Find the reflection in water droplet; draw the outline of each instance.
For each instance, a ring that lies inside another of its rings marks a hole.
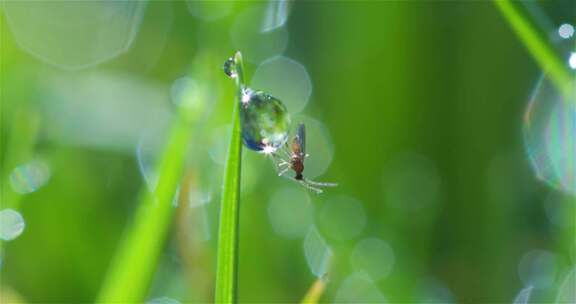
[[[323,238],[315,228],[311,227],[308,231],[303,243],[305,257],[307,262],[308,266],[313,274],[318,278],[324,278],[329,270],[333,254],[331,249]]]
[[[293,120],[295,124],[304,123],[306,128],[306,151],[309,155],[305,162],[305,168],[304,175],[307,179],[314,180],[325,172],[330,166],[333,160],[334,150],[330,134],[327,128],[319,121],[303,115],[296,115]]]
[[[145,1],[5,1],[3,8],[7,21],[19,46],[34,56],[46,62],[63,68],[74,69],[90,66],[106,61],[119,55],[129,49],[138,31],[146,3]]]
[[[537,250],[532,250],[523,255],[519,263],[518,269],[519,277],[525,286],[532,286],[537,289],[547,288],[552,286],[555,279],[557,268],[556,258],[555,258],[554,254],[548,251],[536,249]]]
[[[569,271],[563,279],[561,284],[558,290],[557,298],[556,299],[556,303],[560,304],[561,303],[576,303],[576,266]]]
[[[275,232],[280,235],[289,238],[298,238],[303,236],[309,229],[313,221],[313,214],[314,208],[306,192],[301,189],[285,188],[275,193],[270,200],[268,207],[268,215],[272,226]]]
[[[513,302],[513,304],[528,304],[529,302],[533,287],[531,286],[529,286],[521,290],[515,298]]]
[[[18,193],[23,194],[34,192],[47,183],[50,177],[50,169],[46,163],[40,160],[34,160],[17,167],[12,171],[9,178],[10,184],[13,190]]]
[[[572,37],[574,34],[574,27],[570,24],[566,24],[567,23],[560,25],[560,27],[558,29],[558,33],[560,37],[564,39],[568,39]]]
[[[563,100],[549,81],[542,79],[538,84],[526,111],[524,118],[524,136],[526,149],[532,165],[538,178],[557,188],[576,196],[576,100]]]
[[[286,48],[288,43],[288,31],[283,27],[278,28],[267,32],[262,32],[262,24],[266,17],[263,8],[259,6],[255,6],[247,9],[238,16],[230,32],[232,43],[235,49],[242,50],[245,59],[250,62],[257,63],[267,58],[282,54]]]
[[[406,153],[396,157],[386,165],[383,178],[383,192],[389,205],[395,208],[410,210],[416,210],[434,204],[438,197],[440,186],[440,180],[435,166],[432,162],[422,155],[411,153]],[[419,191],[413,191],[416,187]]]
[[[212,21],[220,19],[229,15],[233,8],[235,3],[234,1],[220,0],[186,0],[187,7],[190,14],[195,17],[205,21]]]
[[[261,91],[256,91],[249,89],[245,89],[241,101],[240,117],[241,121],[243,143],[248,148],[257,151],[268,151],[268,149],[274,150],[282,146],[287,141],[290,124],[290,117],[286,108],[281,101],[270,95]]]
[[[231,57],[226,60],[223,66],[224,73],[231,78],[236,78],[238,75],[236,68],[236,64],[234,58]]]
[[[379,280],[389,275],[393,268],[395,261],[393,250],[386,241],[376,238],[366,238],[357,243],[351,255],[351,265],[358,271],[362,271],[368,274],[374,280]]]
[[[357,272],[347,277],[341,284],[336,293],[334,300],[335,303],[388,303],[385,297],[379,289],[365,273]]]
[[[147,301],[146,304],[181,304],[181,302],[175,299],[168,297],[157,297],[159,298],[154,298]]]
[[[366,225],[366,215],[362,203],[351,197],[342,196],[340,197],[330,198],[323,207],[319,215],[319,224],[321,229],[330,239],[339,240],[349,240],[359,235],[364,229]]]
[[[268,32],[283,26],[287,21],[291,6],[291,0],[269,0],[267,5],[265,17],[264,22],[262,28],[262,32]]]
[[[14,239],[21,235],[25,227],[25,222],[21,214],[17,211],[13,209],[4,209],[0,211],[0,239],[5,241],[9,241]]]
[[[290,113],[297,113],[302,111],[306,105],[311,95],[312,89],[312,84],[308,73],[305,67],[298,62],[283,56],[278,56],[267,60],[260,64],[253,76],[251,84],[254,87],[267,92],[271,92],[285,103]]]

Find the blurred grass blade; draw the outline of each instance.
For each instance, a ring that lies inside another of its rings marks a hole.
[[[303,304],[314,304],[318,303],[320,298],[324,292],[327,283],[325,279],[321,278],[318,278],[310,288],[304,297],[301,302]]]
[[[547,40],[540,33],[536,28],[521,11],[518,6],[518,3],[514,3],[509,0],[493,0],[496,6],[508,22],[514,31],[540,66],[549,76],[555,85],[564,96],[571,97],[574,89],[573,86],[574,77],[570,74],[567,64],[564,64]],[[571,100],[571,98],[565,98],[565,100]]]
[[[243,82],[243,68],[241,55],[238,51],[233,58],[236,66],[237,77],[235,77],[237,89],[237,94],[236,99],[233,105],[232,131],[225,167],[223,186],[223,191],[221,200],[218,242],[218,250],[216,276],[215,291],[215,303],[232,303],[236,302],[237,283],[239,218],[239,194],[241,166],[241,151],[240,123],[238,109],[240,101]]]
[[[182,172],[193,123],[202,112],[205,98],[202,85],[198,85],[187,100],[183,101],[179,104],[177,116],[171,128],[166,146],[161,156],[157,169],[159,179],[155,191],[151,192],[146,189],[141,191],[139,206],[132,225],[126,232],[112,263],[98,299],[102,303],[141,303],[146,296],[174,213],[173,200]]]

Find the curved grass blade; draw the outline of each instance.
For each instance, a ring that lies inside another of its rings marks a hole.
[[[567,65],[562,62],[552,47],[544,37],[540,34],[536,28],[521,11],[518,7],[518,4],[508,0],[493,0],[493,2],[508,22],[514,31],[543,70],[548,74],[555,85],[564,96],[572,97],[574,93],[574,88],[573,86],[574,78],[568,70]],[[572,100],[572,98],[565,98],[565,100]]]
[[[324,278],[318,278],[310,288],[304,297],[301,302],[303,304],[314,304],[318,303],[320,298],[324,292],[325,288],[326,288],[327,282]]]
[[[237,89],[237,95],[234,104],[232,130],[225,167],[222,198],[221,198],[217,262],[215,292],[215,303],[235,303],[237,294],[238,241],[239,229],[239,205],[241,162],[241,156],[242,148],[241,143],[239,111],[238,106],[240,104],[241,92],[243,81],[243,70],[241,53],[237,52],[233,58],[237,74],[235,78]]]
[[[202,85],[198,85],[187,100],[179,103],[177,117],[171,127],[168,140],[157,167],[159,179],[155,190],[151,192],[146,189],[141,191],[139,206],[133,221],[132,226],[128,228],[113,260],[98,299],[99,303],[143,303],[146,296],[174,214],[173,199],[182,174],[187,150],[192,131],[192,125],[202,113],[206,94]]]

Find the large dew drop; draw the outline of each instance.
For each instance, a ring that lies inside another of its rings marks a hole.
[[[243,143],[246,147],[252,150],[267,153],[273,152],[280,147],[285,144],[288,138],[288,132],[290,124],[290,118],[287,109],[281,101],[270,95],[261,91],[255,91],[246,87],[242,93],[240,109],[240,113]]]

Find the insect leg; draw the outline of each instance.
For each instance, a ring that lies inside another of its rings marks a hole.
[[[315,192],[317,194],[321,194],[323,191],[321,189],[314,187],[307,182],[309,181],[303,180],[299,180],[298,182],[303,186],[308,189]]]
[[[306,178],[305,182],[313,186],[322,187],[335,187],[339,185],[337,183],[323,182],[319,182],[308,180]]]

